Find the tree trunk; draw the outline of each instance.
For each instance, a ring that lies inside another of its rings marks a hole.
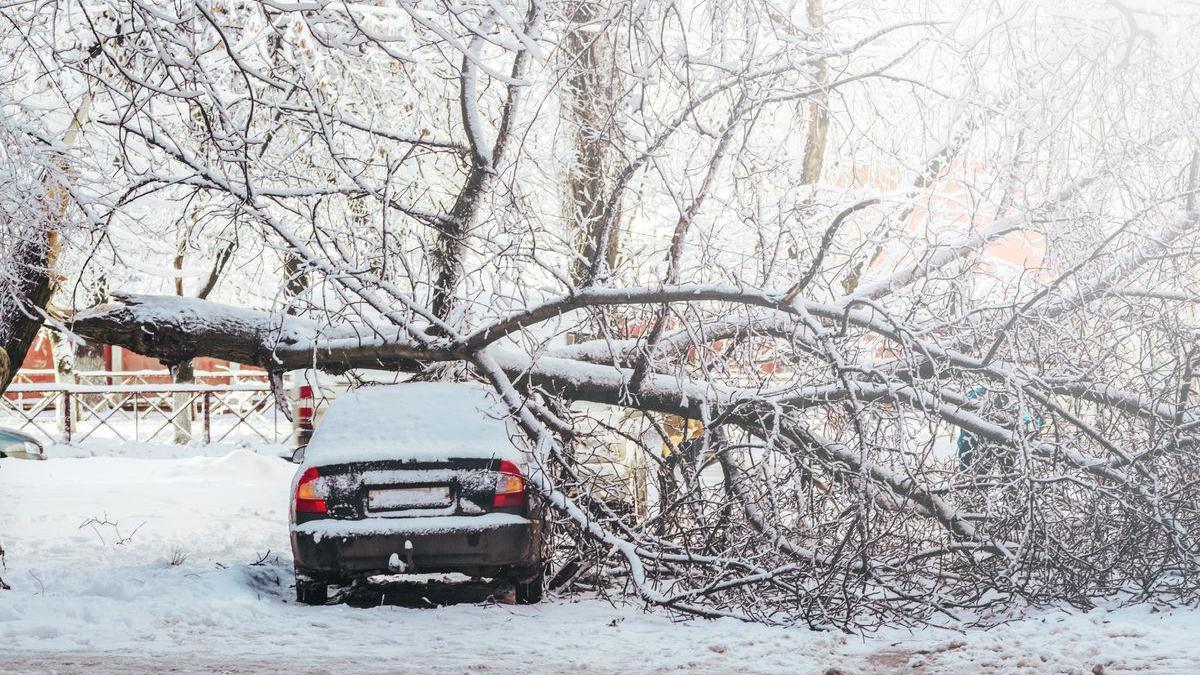
[[[77,384],[78,380],[75,371],[76,350],[74,344],[57,331],[48,331],[52,349],[53,361],[55,372],[55,382],[59,384]],[[56,420],[56,428],[60,438],[66,438],[67,417],[71,414],[71,410],[63,410]]]
[[[808,132],[801,178],[801,184],[814,184],[821,178],[829,125],[827,108],[828,102],[828,93],[822,90],[812,96],[809,103]],[[810,28],[818,35],[823,33],[825,26],[824,17],[823,0],[808,0],[807,11]],[[824,59],[816,63],[816,74],[814,84],[821,88],[828,82],[828,65]]]
[[[600,236],[600,230],[609,218],[614,221],[604,254],[609,269],[615,267],[619,244],[618,228],[619,212],[606,219],[605,207],[612,190],[612,166],[616,137],[608,127],[613,123],[609,110],[618,87],[619,73],[614,64],[613,47],[606,32],[589,30],[589,25],[601,18],[603,8],[597,3],[581,2],[571,18],[576,27],[567,35],[565,55],[569,66],[566,95],[568,122],[573,128],[574,161],[570,164],[567,179],[567,217],[572,229],[578,255],[571,266],[571,282],[578,287],[587,278]]]
[[[43,312],[55,289],[48,269],[52,265],[51,252],[58,248],[58,236],[52,233],[49,241],[42,241],[39,237],[21,243],[22,249],[14,258],[17,266],[16,280],[8,290],[14,306],[0,318],[0,391],[5,390],[22,364],[43,322]]]
[[[0,291],[7,295],[6,311],[0,318],[0,393],[6,390],[23,362],[44,321],[43,314],[56,288],[53,272],[62,244],[59,230],[65,221],[70,202],[68,190],[52,175],[46,174],[42,180],[46,196],[46,224],[42,229],[30,223],[19,226],[32,230],[32,234],[14,237],[14,246],[18,247],[11,259],[10,285]],[[63,145],[73,145],[90,113],[92,98],[89,93],[84,95],[63,136]],[[63,180],[71,180],[72,171],[63,158],[55,160],[62,171]],[[2,223],[10,228],[13,223]]]
[[[285,279],[286,301],[285,313],[292,316],[300,314],[296,302],[308,288],[308,276],[305,272],[301,259],[292,252],[284,253],[283,270]]]
[[[172,410],[175,415],[173,427],[174,431],[174,443],[182,445],[192,442],[192,432],[193,412],[191,404],[191,394],[187,392],[176,392],[173,396],[173,403]],[[174,385],[190,385],[195,383],[194,370],[194,363],[190,359],[181,362],[170,368]]]
[[[447,320],[455,308],[455,294],[464,272],[463,263],[465,241],[476,217],[480,200],[490,181],[489,168],[476,163],[472,167],[468,178],[449,214],[452,224],[446,225],[440,233],[433,251],[433,258],[437,272],[431,299],[431,310],[439,319]]]

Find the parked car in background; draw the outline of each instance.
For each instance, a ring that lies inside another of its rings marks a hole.
[[[13,430],[0,428],[0,458],[44,460],[46,458],[42,444],[35,438],[25,433]]]
[[[307,604],[325,604],[330,584],[340,585],[374,575],[453,572],[512,581],[519,604],[536,603],[542,598],[549,536],[543,503],[532,498],[526,484],[533,461],[522,437],[508,419],[507,409],[488,387],[458,383],[409,383],[364,387],[343,392],[328,409],[307,445],[298,451],[299,468],[292,486],[291,539],[296,575],[297,601]]]

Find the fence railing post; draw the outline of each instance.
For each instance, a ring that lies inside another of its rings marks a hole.
[[[71,393],[68,389],[62,392],[62,405],[59,412],[62,417],[62,425],[64,440],[66,443],[70,443],[72,439],[73,425],[73,420],[75,416]]]
[[[206,390],[203,394],[202,404],[203,424],[203,438],[206,445],[211,443],[211,392]]]

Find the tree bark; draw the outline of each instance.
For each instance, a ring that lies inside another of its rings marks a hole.
[[[0,391],[6,390],[26,357],[39,330],[43,324],[42,314],[54,292],[54,287],[49,272],[50,263],[49,251],[56,243],[44,247],[37,242],[30,242],[17,256],[18,265],[28,271],[24,274],[18,274],[19,280],[11,291],[20,309],[0,317]]]
[[[606,214],[605,209],[611,191],[615,135],[606,129],[612,122],[610,107],[619,85],[619,75],[612,58],[612,47],[606,32],[588,29],[602,16],[603,9],[597,2],[579,2],[570,20],[576,26],[567,36],[565,54],[568,63],[566,116],[573,129],[574,160],[569,166],[567,177],[567,214],[578,255],[571,265],[571,282],[577,286],[585,283],[601,237],[600,230],[608,218],[619,221],[620,213]],[[620,245],[618,229],[614,225],[603,254],[610,269],[615,267]]]
[[[140,354],[158,359],[169,367],[204,355],[276,371],[285,371],[313,367],[314,361],[327,371],[337,373],[353,368],[389,368],[401,370],[416,370],[416,360],[449,360],[449,355],[438,356],[422,348],[393,343],[382,347],[358,341],[353,333],[346,336],[345,346],[330,343],[315,352],[312,344],[317,334],[317,323],[293,315],[278,317],[204,300],[166,296],[123,295],[114,293],[114,301],[77,313],[68,325],[75,333],[87,339],[120,346]]]
[[[820,179],[823,167],[829,124],[827,107],[828,103],[828,92],[822,89],[811,97],[808,107],[808,132],[802,169],[801,183],[807,185],[816,183]],[[810,28],[817,35],[823,34],[825,26],[823,0],[808,0],[807,13]],[[814,84],[819,88],[824,86],[828,80],[828,63],[823,59],[815,64],[816,71]]]

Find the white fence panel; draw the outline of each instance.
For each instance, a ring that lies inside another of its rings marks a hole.
[[[279,409],[269,385],[265,383],[203,384],[148,384],[136,377],[126,380],[130,384],[71,384],[15,382],[0,399],[0,426],[24,431],[52,442],[79,443],[91,439],[124,441],[175,443],[181,440],[204,444],[231,441],[287,443],[292,435],[292,424]]]

